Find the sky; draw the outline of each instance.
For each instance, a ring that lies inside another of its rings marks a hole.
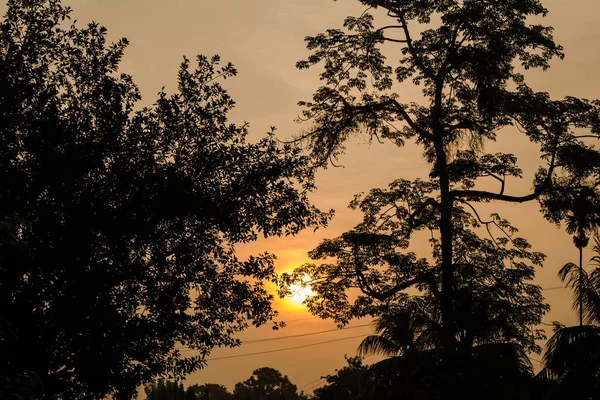
[[[122,63],[122,71],[131,74],[141,91],[144,104],[152,104],[163,85],[168,93],[175,90],[177,70],[184,54],[192,59],[198,54],[219,54],[224,62],[231,61],[239,71],[238,77],[223,83],[238,105],[230,116],[233,123],[248,122],[254,139],[276,126],[281,138],[288,138],[305,128],[294,121],[300,112],[296,102],[309,99],[319,85],[319,68],[298,71],[294,63],[307,56],[303,38],[340,25],[347,15],[358,15],[364,10],[357,0],[150,0],[72,0],[63,2],[74,7],[73,16],[79,25],[94,20],[107,27],[109,41],[125,37],[131,42]],[[239,337],[247,341],[269,338],[281,339],[243,344],[239,349],[215,349],[207,367],[189,376],[185,384],[220,383],[232,389],[235,383],[247,379],[255,368],[266,366],[278,369],[302,390],[310,391],[324,383],[319,378],[345,365],[344,355],[353,356],[362,336],[371,333],[365,320],[351,322],[351,329],[285,339],[284,337],[335,329],[334,323],[314,318],[301,307],[288,300],[279,300],[275,303],[288,327],[276,332],[264,327],[243,332]],[[399,149],[389,145],[369,144],[366,138],[359,135],[352,140],[347,152],[340,160],[343,167],[321,171],[317,177],[318,190],[312,196],[313,202],[323,210],[334,208],[337,214],[327,229],[305,232],[293,238],[272,238],[238,248],[241,256],[267,251],[277,254],[277,271],[287,271],[309,260],[305,254],[325,238],[335,237],[360,221],[360,214],[346,208],[355,193],[386,185],[398,177],[410,179],[427,176],[426,166],[421,158],[421,151],[412,145]],[[598,74],[600,32],[595,28],[600,5],[597,0],[545,0],[544,4],[551,12],[543,23],[555,27],[555,40],[565,47],[566,60],[555,60],[548,72],[535,71],[527,74],[528,82],[534,89],[549,92],[555,99],[569,95],[587,98],[598,97],[600,86]],[[545,266],[537,272],[536,282],[544,288],[562,286],[555,274],[567,261],[577,261],[578,254],[569,236],[542,218],[536,202],[524,204],[494,204],[482,209],[484,215],[495,210],[516,225],[537,251],[547,254]],[[531,178],[540,163],[536,149],[514,132],[509,132],[487,150],[501,149],[516,154],[525,173],[523,181],[509,181],[506,192],[515,195],[527,193],[531,186]],[[576,314],[571,311],[570,293],[563,289],[543,291],[553,310],[543,319],[546,323],[557,319],[567,325],[576,323]],[[417,99],[418,89],[403,86],[400,93],[402,103]],[[321,342],[327,343],[290,350],[243,357],[237,355],[310,345]],[[417,244],[416,249],[427,253],[427,246]],[[584,261],[592,256],[589,247],[584,254]]]

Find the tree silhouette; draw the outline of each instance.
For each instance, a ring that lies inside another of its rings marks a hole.
[[[514,333],[512,337],[504,332],[523,328],[531,316],[525,308],[516,312],[496,298],[505,296],[495,292],[497,285],[480,286],[463,278],[477,270],[490,273],[481,267],[494,257],[470,251],[469,258],[480,258],[482,265],[471,265],[471,269],[464,269],[460,302],[460,318],[457,323],[461,330],[459,349],[451,353],[441,351],[441,327],[439,319],[439,306],[432,296],[412,296],[409,300],[387,309],[375,320],[375,329],[378,334],[366,337],[358,348],[361,355],[379,354],[389,357],[373,365],[371,371],[375,377],[375,398],[398,398],[409,399],[432,398],[476,398],[505,399],[529,391],[533,375],[532,366],[524,349],[536,350],[532,338],[524,340]],[[489,283],[496,279],[504,285],[516,287],[525,282],[510,282],[506,277],[480,274],[470,277],[476,281],[480,279]],[[532,311],[540,313],[544,308],[539,301],[539,292],[535,301],[529,303]],[[525,293],[515,290],[504,298],[523,298]]]
[[[234,400],[233,394],[230,393],[224,385],[209,383],[201,385],[192,385],[187,389],[193,391],[198,399],[219,400]]]
[[[600,390],[600,239],[595,235],[594,255],[591,260],[595,267],[591,273],[581,270],[574,264],[570,263],[561,269],[559,277],[572,288],[574,295],[574,308],[579,307],[581,314],[586,325],[567,327],[557,325],[554,333],[546,345],[543,359],[544,367],[539,376],[559,381],[559,385],[552,392],[553,398],[560,399],[566,396],[576,399],[594,398]]]
[[[360,357],[345,357],[348,365],[343,367],[334,374],[325,376],[326,384],[314,391],[314,396],[315,400],[371,400],[373,392],[374,380],[369,367],[364,365]]]
[[[178,73],[178,90],[170,96],[162,90],[152,107],[139,107],[140,94],[131,77],[118,71],[127,40],[106,44],[106,29],[93,22],[80,29],[69,22],[70,9],[56,0],[10,0],[0,31],[0,221],[12,220],[11,235],[23,245],[0,252],[0,313],[14,326],[16,340],[0,349],[0,375],[36,373],[44,383],[46,398],[132,398],[138,386],[158,376],[180,377],[205,365],[207,356],[215,346],[237,346],[236,333],[251,325],[263,325],[275,315],[263,282],[274,279],[273,255],[265,254],[240,261],[233,246],[266,236],[294,234],[308,226],[320,226],[329,218],[308,204],[307,193],[314,186],[308,160],[295,146],[280,144],[270,133],[255,143],[249,143],[247,126],[229,123],[226,116],[235,104],[218,82],[237,74],[232,64],[221,65],[219,58],[199,56],[194,63],[185,58]]]
[[[551,194],[542,198],[542,206],[547,217],[558,224],[564,222],[566,232],[573,235],[573,243],[579,251],[578,279],[573,280],[572,269],[578,267],[572,263],[567,263],[558,274],[563,282],[569,275],[569,280],[575,289],[574,293],[578,300],[579,318],[579,325],[583,326],[584,316],[583,305],[584,289],[583,250],[588,244],[590,233],[596,232],[600,222],[600,195],[593,186],[583,186],[572,190],[555,190]]]
[[[160,379],[145,386],[144,389],[146,396],[146,400],[187,400],[187,391],[183,389],[183,385],[175,381],[172,381]],[[193,397],[191,398],[195,398],[195,396],[192,392]]]
[[[241,400],[300,400],[296,385],[292,384],[287,376],[285,376],[275,369],[268,367],[263,367],[254,370],[251,377],[244,381],[236,384],[233,393],[235,398]]]
[[[375,335],[365,337],[358,348],[358,355],[363,356],[375,354],[390,357],[397,356],[412,352],[417,352],[435,347],[435,344],[439,339],[439,323],[431,320],[425,311],[427,305],[421,301],[413,301],[399,309],[391,308],[375,319],[374,324]]]
[[[322,85],[309,102],[303,102],[303,118],[313,123],[297,140],[309,147],[314,164],[324,166],[335,162],[344,151],[346,140],[358,132],[365,132],[374,140],[389,140],[401,148],[409,140],[420,146],[429,169],[429,180],[395,180],[387,190],[377,189],[350,204],[366,213],[363,223],[338,238],[325,241],[310,255],[314,258],[337,257],[336,263],[304,266],[299,272],[311,276],[316,296],[308,303],[313,313],[345,323],[350,318],[367,314],[376,315],[390,302],[402,301],[409,287],[427,291],[438,300],[442,348],[450,355],[463,346],[477,343],[464,333],[461,325],[475,321],[467,312],[479,294],[502,305],[501,309],[522,315],[516,321],[497,315],[486,322],[497,323],[498,329],[484,329],[485,343],[520,342],[533,350],[528,324],[541,317],[541,293],[534,285],[524,286],[523,282],[532,278],[534,272],[521,261],[507,259],[528,251],[526,241],[513,238],[514,229],[495,214],[487,221],[480,216],[475,205],[492,201],[521,203],[534,200],[565,183],[565,191],[574,183],[598,172],[600,153],[583,140],[587,137],[598,137],[600,103],[569,97],[559,101],[531,89],[519,69],[548,68],[551,58],[563,56],[561,47],[555,44],[549,27],[529,23],[532,17],[545,15],[547,11],[538,0],[524,2],[513,0],[448,2],[360,0],[368,9],[358,17],[346,17],[343,29],[333,29],[306,39],[312,55],[297,64],[300,69],[323,63]],[[545,165],[537,171],[530,194],[508,194],[509,178],[521,178],[522,172],[513,153],[486,153],[485,144],[519,131],[538,147]],[[435,265],[406,251],[418,230],[431,230]],[[499,249],[482,269],[468,268],[476,258],[462,259],[456,248],[464,240],[465,245]],[[506,302],[501,295],[506,286],[497,281],[495,290],[488,290],[484,280],[502,271],[519,292],[514,301]],[[507,235],[483,243],[476,233],[461,236],[456,230],[466,223],[471,228],[496,228]],[[423,103],[404,103],[397,90],[404,84],[413,84],[422,89]],[[487,180],[499,183],[497,192],[479,186]],[[395,66],[388,63],[387,51],[396,48],[393,60],[401,59]],[[524,257],[538,266],[543,257],[529,253]],[[526,302],[538,305],[531,317],[527,317]],[[358,288],[363,294],[347,295],[351,288]],[[474,272],[481,275],[466,285]],[[503,323],[511,323],[511,328],[501,328]]]

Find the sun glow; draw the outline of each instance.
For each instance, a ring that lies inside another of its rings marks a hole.
[[[302,283],[298,283],[294,284],[289,287],[290,294],[287,296],[287,300],[292,304],[300,307],[307,297],[315,295],[309,284],[310,279],[307,275],[303,279]]]

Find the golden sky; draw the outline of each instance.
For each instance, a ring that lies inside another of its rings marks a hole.
[[[78,24],[94,20],[107,27],[111,41],[126,36],[131,42],[122,64],[122,70],[132,75],[140,88],[146,104],[151,104],[163,85],[168,93],[175,89],[176,75],[183,54],[192,59],[198,54],[220,54],[223,61],[231,61],[239,69],[239,75],[224,84],[238,105],[231,119],[239,123],[247,120],[254,135],[260,135],[274,125],[282,137],[288,137],[302,129],[294,121],[300,110],[295,104],[300,100],[308,100],[318,85],[318,69],[297,71],[294,63],[307,55],[302,38],[340,25],[346,15],[359,15],[363,10],[357,0],[137,0],[71,0],[64,3],[73,7]],[[362,216],[345,208],[355,193],[385,186],[395,178],[414,178],[426,175],[426,167],[417,148],[409,146],[399,149],[389,145],[367,144],[365,138],[357,137],[341,161],[345,168],[329,169],[320,173],[317,182],[319,189],[312,198],[321,209],[336,208],[336,216],[327,230],[303,233],[296,238],[268,239],[240,249],[241,255],[269,251],[279,255],[278,270],[289,270],[306,260],[305,254],[325,237],[333,237],[352,227]],[[544,0],[550,14],[544,23],[555,27],[555,40],[565,47],[566,57],[564,61],[555,60],[549,72],[538,71],[528,74],[529,84],[558,98],[568,95],[589,98],[600,97],[600,80],[598,76],[600,32],[595,28],[600,7],[598,0]],[[248,378],[254,369],[265,366],[278,369],[302,389],[309,391],[323,383],[317,379],[345,365],[343,354],[354,355],[360,337],[291,351],[211,361],[207,368],[191,375],[186,384],[211,382],[225,384],[232,390],[234,383]],[[518,205],[500,203],[486,209],[497,211],[516,225],[536,250],[544,252],[548,257],[544,268],[537,273],[537,283],[546,288],[560,286],[556,273],[567,261],[576,261],[578,255],[570,237],[542,219],[536,202]],[[274,333],[267,327],[244,332],[241,337],[247,340],[293,335],[330,329],[334,327],[333,323],[313,318],[300,308],[286,306],[278,302],[284,320],[290,321],[286,329]],[[370,333],[369,326],[349,330],[268,342],[247,344],[238,349],[217,349],[212,358],[297,346]],[[527,193],[539,161],[536,150],[516,134],[506,134],[493,146],[516,154],[526,175],[522,182],[508,182],[507,194]],[[570,295],[567,290],[544,291],[552,309],[544,321],[560,320],[564,324],[574,324],[577,316],[571,310]],[[411,102],[418,90],[403,86],[400,95],[403,102]],[[354,321],[351,326],[362,325],[366,321]],[[584,255],[584,260],[591,256],[589,249]],[[425,244],[422,248],[424,257],[428,250]]]

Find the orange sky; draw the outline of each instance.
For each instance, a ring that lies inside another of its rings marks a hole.
[[[238,105],[231,117],[236,122],[249,121],[253,135],[260,135],[274,124],[283,138],[288,137],[301,129],[293,120],[300,111],[295,102],[308,99],[318,86],[317,70],[297,71],[294,63],[308,54],[303,43],[303,37],[340,25],[345,16],[363,12],[357,0],[168,0],[65,0],[74,8],[74,17],[82,23],[94,20],[106,26],[111,40],[126,36],[131,42],[122,64],[122,70],[132,75],[140,88],[145,102],[150,105],[163,85],[168,92],[174,90],[177,70],[184,54],[193,59],[196,54],[220,54],[223,61],[232,61],[239,71],[239,76],[224,83]],[[386,185],[397,177],[413,178],[427,174],[419,149],[410,146],[400,149],[387,145],[366,145],[364,139],[356,138],[341,161],[345,168],[331,169],[321,172],[318,177],[319,190],[312,198],[323,209],[336,208],[336,216],[328,230],[303,233],[296,238],[268,239],[240,249],[241,255],[269,251],[279,255],[278,270],[288,270],[307,260],[305,254],[324,237],[333,237],[352,227],[362,216],[345,208],[355,193]],[[600,97],[598,70],[600,33],[595,27],[600,4],[597,0],[544,0],[551,13],[544,23],[555,27],[555,39],[565,47],[565,61],[554,60],[551,71],[528,73],[529,82],[535,89],[547,91],[557,98],[567,95],[590,98]],[[187,384],[210,382],[226,384],[231,390],[235,382],[248,378],[254,369],[264,366],[275,367],[302,389],[310,391],[323,382],[317,379],[344,365],[343,354],[354,355],[359,338],[290,351],[214,361],[188,378]],[[501,204],[490,207],[515,224],[535,248],[548,256],[544,269],[538,272],[537,282],[544,287],[560,286],[555,274],[565,262],[578,259],[570,237],[543,220],[535,202],[521,205]],[[278,302],[284,320],[291,320],[286,329],[274,333],[268,328],[253,329],[242,334],[242,339],[251,340],[326,330],[334,327],[333,323],[312,318],[300,308],[284,307]],[[369,333],[368,326],[350,330],[263,343],[247,344],[238,349],[217,349],[212,358],[297,346]],[[518,156],[526,178],[521,182],[508,182],[507,194],[526,194],[539,161],[535,149],[517,135],[508,134],[495,145]],[[576,320],[567,290],[544,291],[552,310],[544,320],[573,324]],[[410,102],[418,92],[414,88],[402,87],[401,98],[403,102]],[[427,254],[427,245],[415,244]],[[350,325],[362,325],[365,321],[355,321]],[[583,256],[589,260],[589,250]]]

